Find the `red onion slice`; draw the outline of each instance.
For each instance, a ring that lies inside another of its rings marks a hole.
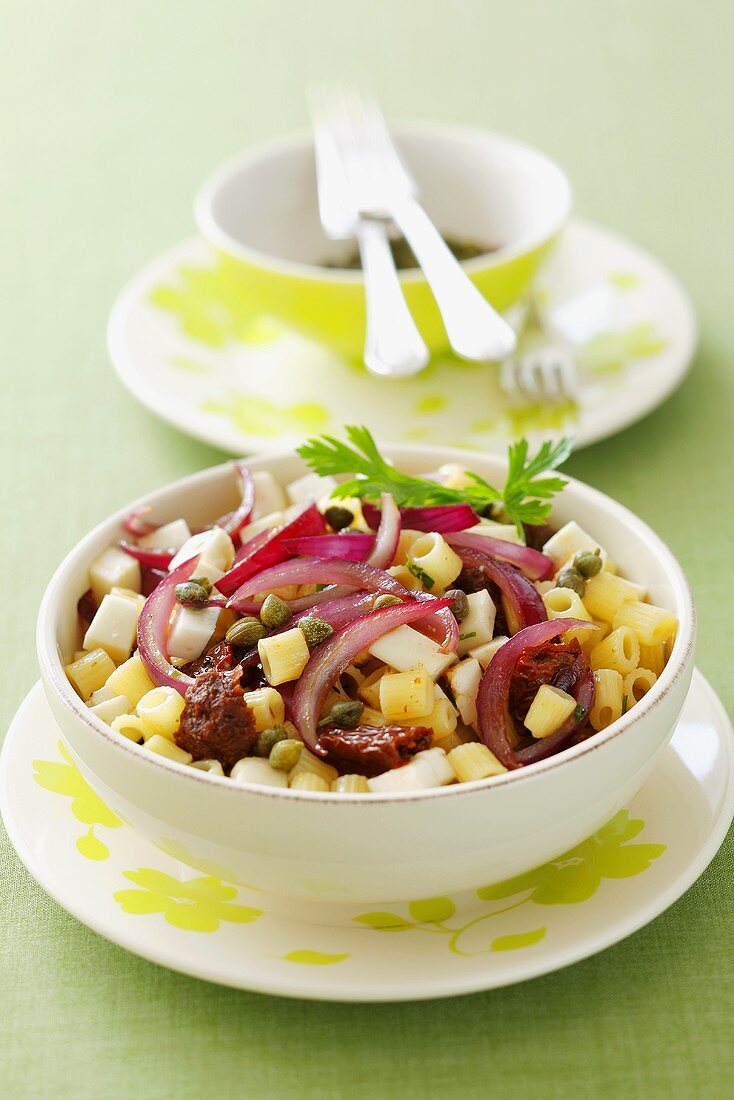
[[[459,532],[474,526],[480,522],[480,517],[466,502],[457,504],[416,507],[406,507],[399,509],[402,528],[439,533]],[[370,527],[376,528],[381,518],[381,510],[367,502],[363,502],[362,507],[364,518]]]
[[[567,746],[586,720],[593,704],[595,693],[595,684],[593,672],[589,666],[575,686],[572,693],[577,703],[583,710],[583,715],[577,719],[573,713],[556,732],[548,737],[540,739],[525,748],[516,750],[515,755],[520,764],[524,766],[554,754]]]
[[[507,769],[514,769],[550,754],[570,737],[586,717],[593,702],[594,681],[591,674],[590,692],[586,673],[576,685],[578,703],[586,709],[580,721],[573,717],[547,741],[559,740],[544,753],[542,743],[528,747],[523,758],[513,747],[509,736],[515,725],[509,711],[509,694],[512,675],[517,661],[525,649],[535,647],[573,629],[590,627],[588,622],[566,618],[561,618],[528,626],[519,631],[499,648],[482,676],[477,695],[478,732],[481,740]],[[576,722],[572,731],[565,729],[571,721]]]
[[[323,755],[317,747],[317,727],[322,707],[330,687],[361,651],[368,648],[379,638],[399,626],[413,622],[429,613],[448,608],[450,601],[432,599],[425,601],[414,601],[375,610],[345,626],[315,650],[297,683],[293,699],[294,721],[305,743],[312,752]]]
[[[300,585],[309,584],[345,585],[357,589],[390,593],[405,599],[411,595],[410,591],[388,573],[364,562],[342,561],[305,557],[301,557],[277,564],[247,579],[230,597],[228,607],[244,613],[250,613],[259,606],[252,600],[255,595],[293,584]],[[334,587],[326,598],[333,599],[342,594]],[[225,591],[221,580],[216,584],[219,591]]]
[[[270,566],[276,565],[287,560],[290,554],[283,544],[288,539],[301,536],[324,534],[325,522],[316,505],[309,505],[282,526],[274,530],[264,532],[244,544],[236,556],[234,567],[217,582],[217,589],[227,596],[231,595],[251,577]]]
[[[381,497],[382,513],[372,552],[367,560],[370,565],[383,569],[388,568],[393,562],[397,549],[401,528],[401,521],[400,512],[391,494],[383,493]]]
[[[513,634],[522,629],[545,620],[547,616],[544,604],[533,584],[515,568],[507,563],[499,562],[486,553],[477,551],[470,548],[457,546],[455,549],[467,567],[480,570],[500,591],[509,633]]]
[[[315,557],[348,561],[364,561],[371,552],[375,539],[371,534],[357,532],[351,533],[331,534],[290,538],[283,541],[283,545],[290,553]]]
[[[174,667],[168,659],[166,645],[170,618],[176,603],[175,592],[176,585],[189,580],[194,574],[200,557],[196,556],[175,569],[162,580],[148,597],[139,617],[137,629],[138,652],[151,678],[157,686],[171,686],[182,695],[186,694],[187,689],[194,682],[192,678]]]
[[[466,531],[448,534],[446,541],[455,548],[465,547],[487,554],[493,558],[513,565],[531,580],[545,580],[550,578],[555,570],[554,562],[550,557],[530,547]]]
[[[158,528],[159,524],[154,524],[141,518],[151,512],[151,506],[143,506],[132,511],[123,519],[122,524],[123,529],[129,534],[136,538],[143,537],[152,533]]]
[[[125,540],[121,540],[118,545],[123,551],[146,567],[163,571],[167,569],[176,552],[175,550],[146,549],[129,544]]]
[[[236,510],[221,517],[213,523],[211,527],[221,527],[233,540],[237,537],[240,531],[249,521],[255,503],[255,485],[249,469],[243,462],[239,461],[234,463],[241,482],[241,502]]]

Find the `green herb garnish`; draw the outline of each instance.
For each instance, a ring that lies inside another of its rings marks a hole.
[[[407,557],[406,562],[406,567],[410,573],[414,576],[424,585],[427,590],[432,590],[435,584],[435,580],[419,565],[413,560]]]
[[[627,693],[622,698],[622,705],[621,714],[624,715],[626,714],[628,707],[628,702],[629,702]]]
[[[459,635],[459,641],[464,641],[476,637],[477,633],[476,631],[465,633]]]
[[[575,708],[574,713],[574,718],[578,723],[584,718],[587,712],[586,708],[579,704]]]
[[[345,428],[349,443],[327,435],[310,439],[296,450],[316,473],[322,476],[349,475],[332,493],[333,498],[358,497],[377,502],[383,492],[390,493],[399,507],[467,503],[479,513],[504,514],[523,536],[523,524],[540,525],[546,521],[551,511],[550,501],[567,483],[562,477],[541,475],[559,467],[572,451],[572,439],[564,438],[555,444],[545,440],[533,458],[528,458],[528,440],[523,438],[508,447],[509,469],[504,489],[499,490],[471,471],[465,471],[472,484],[462,489],[449,488],[429,479],[407,475],[396,469],[381,454],[367,427],[351,425]]]

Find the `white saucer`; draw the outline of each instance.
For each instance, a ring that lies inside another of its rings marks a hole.
[[[504,454],[508,439],[525,433],[533,443],[544,437],[574,434],[578,448],[618,432],[656,408],[683,381],[696,347],[696,324],[690,300],[676,279],[660,262],[627,240],[600,226],[574,219],[539,278],[537,292],[552,307],[600,285],[611,287],[608,328],[579,349],[581,384],[578,405],[511,404],[499,387],[497,365],[466,364],[452,357],[436,361],[414,379],[386,382],[283,328],[277,321],[253,313],[236,282],[225,274],[213,250],[200,238],[189,239],[152,263],[119,296],[109,319],[108,341],[111,358],[125,386],[155,414],[192,436],[233,454],[293,447],[309,434],[338,431],[346,423],[365,423],[381,440],[448,444]]]
[[[674,902],[700,876],[722,843],[734,811],[734,731],[711,686],[696,672],[678,729],[646,786],[607,827],[563,857],[511,883],[454,896],[395,905],[392,913],[355,912],[350,925],[333,927],[299,922],[296,902],[288,919],[273,916],[267,895],[221,878],[221,868],[192,869],[147,843],[103,806],[66,754],[39,683],[19,709],[7,737],[0,762],[0,808],[11,840],[29,871],[52,897],[87,926],[133,953],[183,973],[240,988],[305,998],[350,1001],[401,1001],[453,995],[511,984],[550,972],[603,950],[645,925]]]

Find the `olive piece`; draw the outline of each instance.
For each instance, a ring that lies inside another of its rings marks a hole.
[[[557,587],[565,587],[570,589],[577,593],[580,597],[584,597],[585,585],[584,579],[580,573],[573,567],[567,567],[561,570],[556,582]]]
[[[277,724],[262,731],[258,736],[256,744],[256,751],[259,756],[268,758],[274,746],[278,743],[288,739],[288,733],[282,725]]]
[[[462,622],[468,614],[470,609],[466,593],[459,589],[449,589],[444,593],[445,597],[451,600],[450,610],[458,622]]]
[[[319,726],[331,725],[346,729],[354,728],[358,725],[364,710],[364,705],[357,701],[346,700],[334,704],[329,714],[320,720]]]
[[[252,616],[247,616],[233,623],[226,632],[225,639],[227,643],[238,646],[251,647],[257,644],[266,635],[266,630],[260,621]]]
[[[202,607],[207,604],[209,597],[209,592],[199,583],[192,581],[188,581],[175,585],[175,596],[178,603],[185,607]]]
[[[269,763],[276,770],[289,772],[295,766],[299,759],[304,746],[302,741],[291,738],[287,738],[277,742],[273,747],[269,756]]]
[[[310,651],[320,644],[328,639],[334,632],[330,624],[324,620],[314,616],[308,616],[298,622],[298,627],[302,632]]]
[[[403,602],[399,597],[393,594],[385,593],[376,597],[373,603],[373,609],[377,610],[382,608],[399,604]]]
[[[589,578],[598,574],[602,568],[602,561],[599,547],[593,553],[587,552],[583,552],[576,555],[573,562],[573,566],[580,575],[585,578]]]
[[[327,508],[324,513],[325,518],[330,527],[335,531],[339,531],[349,527],[355,518],[353,513],[347,507],[336,505],[332,505]]]
[[[288,605],[279,597],[272,592],[265,599],[260,610],[260,619],[263,625],[269,629],[274,629],[281,626],[291,617],[292,613]]]

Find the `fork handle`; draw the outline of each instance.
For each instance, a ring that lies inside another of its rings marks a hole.
[[[421,206],[410,197],[391,204],[389,212],[409,243],[432,291],[444,323],[449,342],[456,353],[466,359],[483,361],[504,359],[516,349],[516,337],[514,331],[494,309],[470,280]]]
[[[415,374],[425,366],[429,358],[429,352],[415,324],[405,299],[393,258],[386,225],[382,221],[364,218],[359,220],[356,231],[362,263],[365,291],[367,320],[364,353],[365,366],[374,374],[386,377],[403,377]]]

